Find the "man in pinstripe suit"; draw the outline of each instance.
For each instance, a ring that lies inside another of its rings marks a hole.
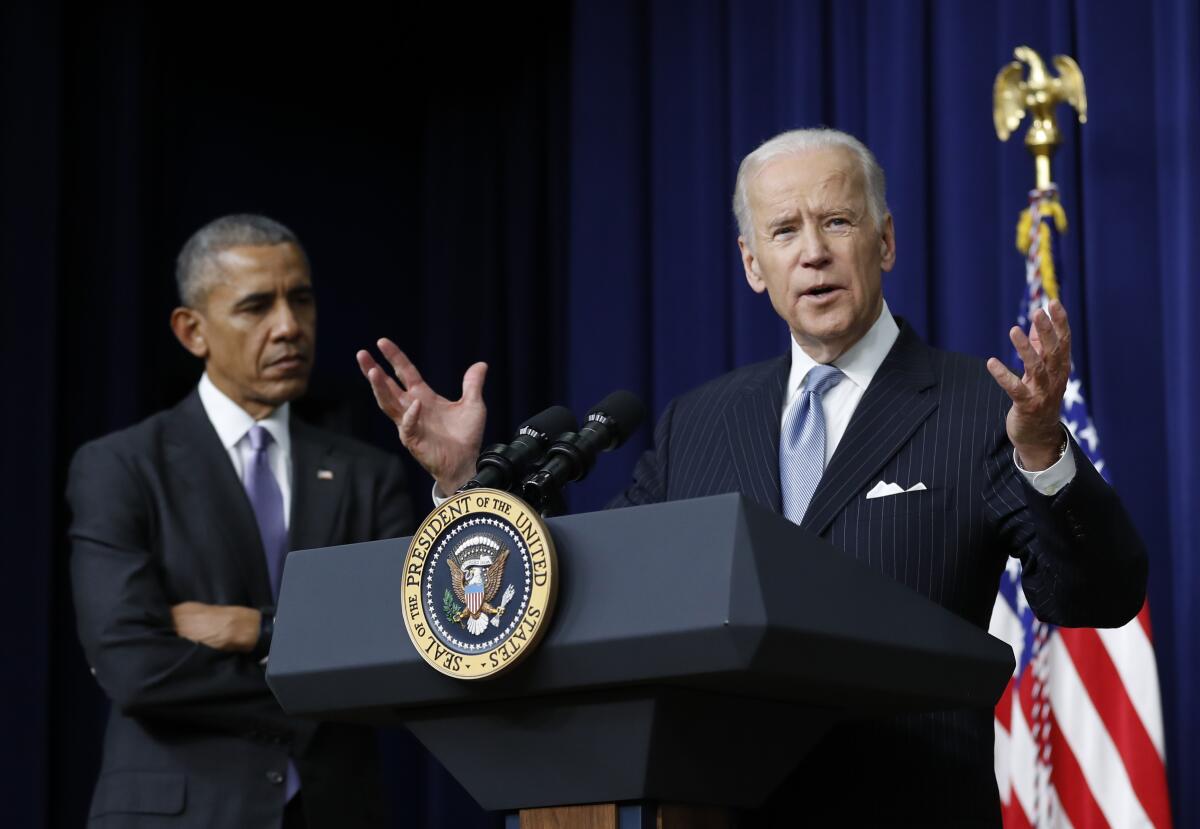
[[[1058,421],[1070,363],[1070,334],[1065,311],[1056,301],[1036,317],[1028,335],[1016,327],[1009,334],[1026,368],[1019,378],[995,358],[987,362],[930,348],[888,310],[881,294],[882,272],[892,270],[896,253],[893,223],[886,205],[883,172],[868,149],[848,134],[822,129],[785,133],[764,143],[741,163],[734,200],[745,276],[754,292],[765,293],[792,333],[790,354],[724,375],[670,403],[656,427],[655,446],[636,465],[633,484],[611,504],[625,506],[737,491],[794,520],[859,559],[986,630],[1000,575],[1011,556],[1022,561],[1024,592],[1040,619],[1060,625],[1117,626],[1133,618],[1143,602],[1147,568],[1145,551],[1122,505]],[[992,764],[993,724],[989,708],[907,716],[841,725],[816,747],[755,824],[792,825],[801,814],[821,825],[998,826],[999,800]],[[387,342],[385,351],[406,389],[390,383],[370,358],[359,359],[382,407],[397,424],[403,441],[448,492],[470,476],[479,438],[463,425],[481,428],[483,414],[465,399],[453,404],[434,394],[399,350]],[[782,493],[780,469],[796,466],[780,440],[815,375],[835,367],[833,384],[816,401],[825,439],[799,471],[814,482],[798,510]]]

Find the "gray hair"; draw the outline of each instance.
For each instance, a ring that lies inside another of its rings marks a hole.
[[[877,228],[881,228],[884,218],[889,212],[886,200],[886,186],[884,172],[872,152],[859,140],[850,134],[830,128],[822,127],[787,131],[767,140],[744,158],[738,169],[733,199],[733,210],[737,221],[739,234],[752,248],[754,239],[747,183],[770,161],[782,156],[796,154],[809,150],[842,147],[852,152],[860,162],[864,176],[868,211]]]
[[[184,306],[196,307],[204,298],[214,278],[215,256],[230,248],[240,246],[263,246],[289,243],[295,245],[307,263],[307,255],[295,234],[283,224],[262,215],[250,214],[233,214],[220,217],[203,226],[188,239],[177,257],[175,276],[180,300]]]

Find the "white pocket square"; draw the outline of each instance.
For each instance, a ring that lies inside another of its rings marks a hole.
[[[881,480],[865,495],[866,499],[871,499],[901,494],[926,490],[927,488],[923,483],[919,482],[910,487],[906,490],[896,483],[886,483]]]

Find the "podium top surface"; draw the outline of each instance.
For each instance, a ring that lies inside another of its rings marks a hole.
[[[400,596],[408,537],[291,553],[285,572],[266,678],[288,712],[387,721],[408,709],[646,685],[683,687],[742,697],[791,701],[849,711],[917,710],[994,704],[1012,672],[1012,649],[972,624],[883,575],[865,567],[822,540],[734,493],[705,498],[561,517],[548,521],[557,548],[561,581],[556,609],[546,638],[523,663],[495,679],[468,682],[441,675],[421,658],[406,635]]]

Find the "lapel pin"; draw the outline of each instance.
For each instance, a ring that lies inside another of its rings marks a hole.
[[[316,474],[317,480],[333,480],[334,476],[332,470],[323,469],[319,469]]]

